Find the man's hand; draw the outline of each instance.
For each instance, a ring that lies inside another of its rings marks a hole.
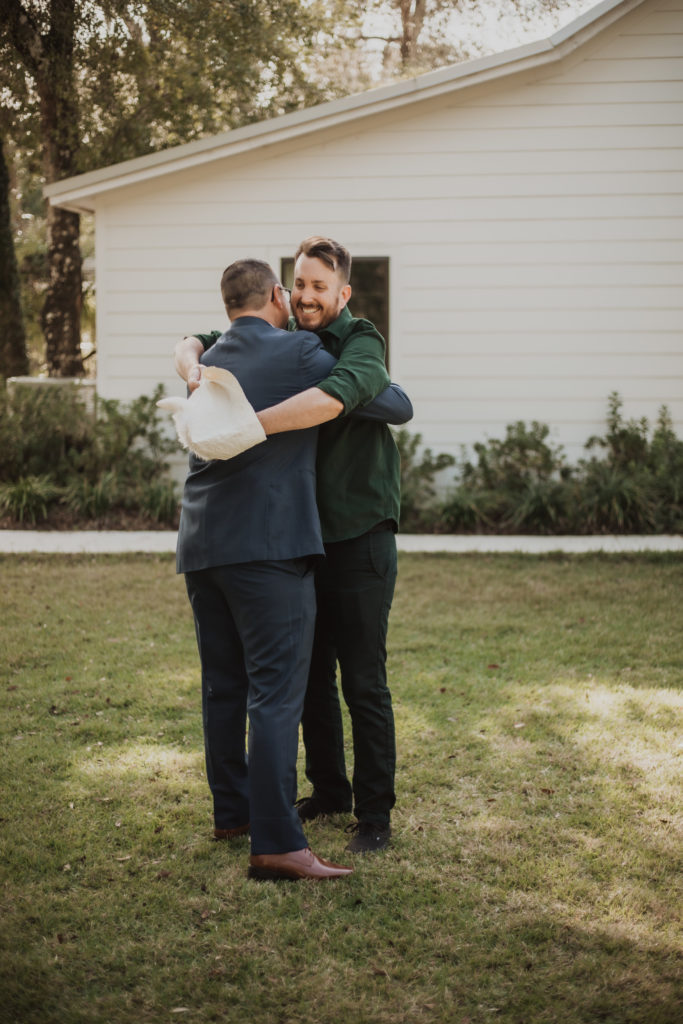
[[[191,393],[200,385],[202,369],[199,359],[205,350],[198,338],[190,336],[184,338],[176,344],[174,356],[176,370],[180,377],[186,382]]]
[[[197,363],[190,367],[187,378],[188,391],[193,392],[199,385],[201,381],[201,377],[202,369],[201,364]]]

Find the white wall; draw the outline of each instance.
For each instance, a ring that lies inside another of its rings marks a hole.
[[[308,233],[331,234],[357,254],[391,258],[391,374],[409,390],[417,412],[412,426],[434,450],[458,452],[460,445],[501,434],[516,419],[545,421],[573,459],[579,457],[589,435],[603,430],[608,394],[617,389],[624,399],[626,415],[654,420],[662,403],[670,407],[680,437],[683,422],[683,0],[651,0],[553,69],[454,94],[450,98],[312,136],[307,144],[293,143],[159,179],[157,183],[114,193],[97,211],[98,387],[107,396],[130,398],[163,381],[171,392],[182,391],[171,365],[172,344],[186,332],[226,325],[218,290],[221,270],[236,257],[258,256],[278,265]]]

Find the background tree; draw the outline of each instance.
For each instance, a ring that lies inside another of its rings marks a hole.
[[[21,150],[21,161],[35,172],[39,155],[42,180],[49,183],[98,167],[286,111],[325,97],[329,91],[309,83],[303,71],[305,54],[318,48],[328,20],[323,5],[302,0],[240,0],[236,4],[215,0],[159,0],[150,3],[115,0],[0,0],[0,92],[3,118]],[[79,214],[50,207],[47,211],[47,285],[41,319],[45,337],[47,367],[51,376],[83,373],[80,345],[82,263],[79,245]]]
[[[20,297],[20,284],[13,239],[11,210],[10,205],[10,176],[5,151],[5,138],[0,134],[0,326],[0,376],[24,375],[28,373],[28,360]]]
[[[75,53],[77,14],[75,0],[53,0],[48,4],[23,4],[16,0],[3,0],[0,5],[9,43],[2,48],[13,53],[15,65],[20,65],[26,76],[24,96],[34,103],[39,121],[45,180],[49,182],[76,174],[79,143]],[[77,214],[62,209],[48,208],[48,253],[49,281],[42,313],[42,323],[50,372],[58,376],[80,375],[83,371],[80,349],[81,278],[81,256],[79,246],[79,219]]]
[[[417,74],[453,63],[517,45],[527,33],[539,35],[544,31],[553,31],[562,20],[568,20],[594,4],[597,0],[362,0],[363,20],[362,40],[382,45],[384,78]]]

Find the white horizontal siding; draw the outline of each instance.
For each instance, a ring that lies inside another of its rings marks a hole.
[[[182,334],[226,325],[218,288],[222,269],[239,256],[254,255],[278,264],[309,233],[329,234],[345,242],[356,255],[389,256],[391,278],[391,373],[410,391],[417,412],[412,426],[433,449],[457,452],[460,445],[503,434],[506,425],[519,419],[546,421],[572,458],[579,457],[589,435],[603,430],[609,392],[619,390],[628,416],[655,418],[662,403],[670,406],[680,435],[683,423],[683,1],[650,0],[557,66],[545,69],[313,135],[303,143],[290,142],[113,194],[97,212],[99,379],[101,392],[128,399],[163,380],[170,391],[183,391],[170,363],[173,344]]]
[[[311,203],[300,220],[271,219],[268,223],[249,222],[246,213],[242,222],[233,224],[228,236],[222,227],[210,224],[185,226],[162,225],[154,231],[156,249],[161,250],[178,245],[179,235],[187,239],[191,249],[198,248],[201,237],[216,253],[253,254],[268,246],[281,246],[287,251],[293,250],[299,240],[323,225],[328,234],[332,229],[348,238],[350,233],[365,246],[376,243],[376,255],[382,255],[382,249],[399,245],[426,245],[457,241],[476,244],[524,245],[531,241],[545,243],[581,243],[587,257],[594,242],[619,242],[682,241],[683,237],[683,216],[640,216],[637,207],[632,206],[629,214],[610,217],[587,216],[582,217],[528,218],[520,216],[515,203],[511,203],[506,217],[456,220],[447,217],[447,211],[439,218],[420,220],[415,212],[409,220],[406,204],[400,210],[401,220],[384,221],[378,210],[365,219],[341,215],[335,205],[334,216],[321,203],[318,217],[311,213]],[[127,236],[127,250],[132,251],[140,247],[152,250],[149,229],[131,228]],[[219,279],[225,258],[217,261]],[[620,246],[613,246],[615,257],[620,256]],[[123,237],[119,234],[119,246],[126,246]],[[384,212],[398,215],[396,208]],[[504,255],[515,258],[509,251]]]
[[[581,81],[585,82],[602,83],[630,81],[635,82],[648,82],[652,80],[677,82],[681,80],[683,73],[683,58],[679,55],[671,58],[659,58],[655,60],[614,59],[604,59],[588,61],[582,66]]]
[[[469,219],[478,217],[476,207],[471,207],[472,200],[485,203],[550,199],[555,204],[560,199],[584,200],[626,197],[636,195],[661,197],[679,194],[683,160],[683,146],[678,153],[678,167],[668,170],[633,171],[627,168],[605,171],[567,169],[561,160],[557,170],[544,173],[512,173],[508,170],[476,174],[463,174],[454,160],[451,173],[408,174],[403,168],[392,177],[392,194],[387,196],[386,173],[363,177],[363,200],[369,205],[409,201],[419,211],[414,191],[419,184],[427,195],[422,202],[460,201]],[[205,198],[181,201],[175,204],[173,228],[210,225],[228,227],[249,217],[251,210],[243,211],[240,205],[253,202],[253,182],[232,180],[229,193],[219,202]],[[324,181],[308,182],[300,180],[288,182],[285,192],[286,210],[279,214],[282,197],[263,197],[262,209],[272,219],[291,221],[290,204],[326,200],[333,190],[336,204],[353,203],[360,213],[357,177],[331,174]],[[167,222],[168,212],[164,203],[159,201],[128,208],[125,220],[119,220],[112,245],[125,245],[128,229],[157,227]],[[448,210],[457,218],[459,210],[454,206]],[[539,206],[538,213],[546,217],[543,208]]]

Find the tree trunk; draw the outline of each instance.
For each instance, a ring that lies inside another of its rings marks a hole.
[[[82,261],[79,244],[80,215],[58,208],[51,208],[48,213],[48,262],[50,278],[41,317],[42,328],[46,341],[46,357],[49,375],[59,377],[83,375],[84,369],[80,346],[80,330],[82,299]]]
[[[426,10],[426,0],[400,0],[401,33],[402,33],[399,47],[402,67],[407,68],[416,61],[419,38],[423,28]]]
[[[42,133],[44,140],[44,164],[46,181],[53,182],[70,176],[76,172],[76,156],[79,147],[77,99],[74,70],[75,0],[50,0],[51,21],[49,33],[42,37],[43,58],[37,84],[41,108]],[[48,207],[48,256],[49,280],[41,321],[46,341],[46,357],[50,376],[81,376],[84,371],[80,345],[80,323],[82,303],[82,261],[79,245],[80,216],[69,211]]]
[[[9,198],[10,180],[4,147],[4,140],[0,136],[0,376],[5,377],[28,374],[28,361],[20,298],[20,284],[13,239]]]

